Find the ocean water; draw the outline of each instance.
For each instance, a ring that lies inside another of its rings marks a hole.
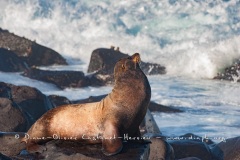
[[[16,34],[30,39],[55,50],[64,56],[70,64],[69,66],[59,66],[43,67],[44,69],[61,70],[81,70],[86,72],[92,51],[97,48],[114,46],[119,47],[122,52],[131,54],[139,51],[143,61],[159,63],[167,67],[167,75],[148,76],[152,89],[152,100],[165,105],[169,105],[184,110],[184,113],[171,114],[161,113],[153,113],[159,127],[165,135],[176,136],[190,132],[203,136],[228,138],[240,135],[240,101],[239,97],[240,87],[238,83],[211,80],[217,73],[232,63],[235,59],[240,57],[240,0],[163,0],[159,1],[151,0],[134,1],[130,0],[115,1],[105,0],[101,1],[93,0],[65,0],[61,1],[55,0],[51,1],[45,0],[6,0],[0,2],[0,27]],[[57,89],[54,85],[22,77],[19,73],[6,73],[0,72],[0,81],[21,85],[29,85],[37,88],[46,94],[56,94],[65,96],[72,100],[86,98],[91,95],[99,95],[109,93],[113,87],[109,86],[97,88],[91,87],[76,89],[69,88],[63,91]]]

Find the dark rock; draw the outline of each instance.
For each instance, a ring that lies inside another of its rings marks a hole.
[[[8,98],[12,103],[14,107],[18,109],[23,115],[27,123],[24,130],[20,130],[16,129],[11,131],[27,131],[34,122],[47,111],[52,108],[52,107],[51,103],[47,97],[38,90],[34,88],[26,86],[17,86],[10,84],[0,82],[0,96],[4,98]],[[18,119],[12,119],[15,121]]]
[[[240,82],[240,59],[236,61],[230,66],[225,68],[222,72],[218,73],[218,75],[214,77],[214,79],[225,80],[233,81],[238,82]]]
[[[172,147],[169,143],[164,140],[164,138],[161,138],[161,135],[152,134],[152,135],[148,133],[149,134],[147,134],[143,136],[149,137],[151,142],[150,145],[150,149],[149,160],[173,160],[175,159],[174,152]]]
[[[91,73],[93,74],[88,75],[90,82],[92,86],[100,86],[111,85],[113,84],[113,80],[114,78],[113,73],[111,74],[107,74],[102,70],[99,71],[95,73]]]
[[[194,157],[186,157],[188,158],[178,159],[179,160],[201,160],[201,159]]]
[[[10,99],[12,99],[11,90],[10,84],[4,83],[5,82],[0,82],[0,97]]]
[[[1,109],[0,116],[0,131],[6,132],[17,131],[17,130],[19,131],[26,130],[25,125],[26,127],[26,121],[23,115],[20,110],[14,107],[13,107],[12,103],[9,99],[0,97],[0,111]]]
[[[85,103],[96,102],[100,101],[108,95],[101,95],[99,96],[90,96],[89,98],[73,101],[71,102],[74,104],[80,104]]]
[[[214,145],[210,145],[210,149],[213,157],[213,159],[218,160],[224,160],[224,154],[220,147],[215,144]]]
[[[20,37],[14,34],[9,32],[10,31],[0,29],[0,47],[3,48],[10,50],[14,52],[20,57],[28,56],[29,53],[30,55],[30,50],[29,50],[33,42],[23,37]]]
[[[0,153],[0,160],[12,160],[12,158],[6,156]]]
[[[115,51],[110,49],[98,49],[94,51],[93,52],[88,70],[89,72],[94,71],[96,71],[96,73],[89,74],[88,76],[84,76],[84,72],[72,71],[50,71],[42,70],[35,68],[32,67],[25,71],[23,75],[33,79],[35,79],[55,84],[57,86],[62,89],[69,87],[77,88],[81,87],[92,86],[101,86],[105,85],[112,84],[114,79],[113,74],[114,66],[117,61],[122,58],[129,56],[126,54],[120,53],[119,51]],[[146,71],[147,74],[154,74],[163,70],[165,70],[165,68],[157,64],[153,64],[147,63],[142,62],[141,65],[145,67],[142,67],[143,71]],[[157,68],[161,68],[162,69],[157,69]],[[151,66],[155,66],[155,70],[154,67]]]
[[[128,159],[137,160],[144,160],[148,159],[149,153],[149,144],[144,144],[128,142],[124,142],[123,145],[123,149],[119,154],[112,156],[108,157],[103,154],[101,150],[101,144],[87,145],[86,145],[72,141],[56,140],[52,140],[54,141],[47,142],[44,146],[48,149],[42,153],[38,156],[44,159],[50,159],[48,160],[55,159],[61,160],[70,159],[79,159],[94,160],[98,159],[111,160],[130,160]],[[16,156],[19,157],[24,158],[24,156]]]
[[[141,62],[140,66],[141,66],[142,71],[147,75],[153,75],[162,74],[166,74],[166,72],[165,67],[161,66],[160,64],[145,62]]]
[[[88,73],[95,72],[92,76],[98,83],[99,84],[108,84],[113,82],[113,78],[114,66],[117,61],[122,58],[130,56],[128,55],[120,52],[120,51],[112,49],[100,48],[93,51],[91,57],[88,69]],[[166,73],[165,68],[159,64],[157,64],[141,62],[140,67],[141,65],[141,68],[146,75],[160,74],[164,74]]]
[[[47,111],[52,108],[51,104],[45,95],[35,88],[30,87],[26,86],[11,86],[12,99],[26,115],[28,115],[31,120],[33,120],[30,122],[34,122],[38,119]]]
[[[36,65],[37,66],[45,66],[56,64],[63,65],[67,65],[66,61],[60,54],[53,50],[49,48],[40,45],[33,41],[31,41],[23,37],[20,37],[12,33],[10,33],[6,30],[4,30],[0,29],[0,48],[5,48],[5,49],[13,51],[17,56],[21,58],[30,66]]]
[[[184,139],[185,140],[189,140],[193,141],[202,142],[206,143],[207,145],[211,145],[215,143],[210,139],[206,137],[202,137],[191,133],[189,133],[179,136],[180,137]]]
[[[24,71],[26,69],[26,65],[24,65],[23,61],[13,52],[3,48],[0,48],[0,71],[9,72],[15,72]]]
[[[142,135],[145,134],[155,134],[159,135],[162,134],[159,128],[158,127],[156,122],[149,110],[150,109],[148,109],[143,121],[142,122],[140,125],[140,131]]]
[[[211,152],[209,148],[204,142],[200,142],[189,140],[170,140],[172,141],[168,141],[173,148],[174,150],[175,158],[178,159],[190,157],[195,157],[204,160],[212,160],[213,158]]]
[[[4,133],[0,132],[0,153],[1,153],[6,156],[9,157],[17,155],[26,147],[25,143],[21,143],[21,138],[23,138],[25,134],[21,132],[16,132]]]
[[[101,73],[109,74],[113,74],[114,66],[117,61],[122,58],[130,56],[128,54],[120,53],[122,52],[112,49],[100,48],[93,51],[91,57],[88,69],[88,73],[102,70],[103,72]],[[143,70],[146,75],[159,74],[164,74],[166,73],[165,69],[166,68],[160,65],[161,64],[146,63],[142,61],[140,65],[142,70]]]
[[[33,42],[31,46],[28,48],[30,48],[30,52],[29,52],[28,56],[21,57],[27,62],[27,64],[30,66],[47,66],[56,64],[61,65],[67,65],[67,63],[66,61],[60,54],[53,50],[49,48],[45,47]]]
[[[21,143],[20,140],[24,137],[25,133],[0,133],[0,152],[5,155],[14,159],[64,159],[95,159],[116,160],[120,159],[125,160],[131,159],[142,160],[147,160],[149,155],[149,143],[145,143],[125,142],[123,144],[123,150],[119,154],[112,156],[108,157],[103,154],[101,150],[102,146],[101,144],[87,145],[75,141],[55,140],[50,141],[43,145],[47,149],[43,153],[37,154],[18,154],[26,147],[25,143]],[[16,135],[19,135],[18,138],[16,138]]]
[[[224,155],[224,160],[239,160],[240,158],[240,137],[236,137],[234,138],[226,139],[226,141],[221,142],[216,146],[218,147],[223,151]]]
[[[88,73],[99,71],[101,70],[104,71],[105,74],[113,74],[114,68],[115,65],[117,61],[121,59],[121,58],[128,57],[128,55],[126,54],[121,53],[121,52],[110,49],[101,48],[93,51],[91,57],[88,69]]]
[[[48,97],[53,107],[55,108],[62,105],[71,104],[71,101],[65,97],[56,95],[49,95]]]
[[[223,153],[216,145],[212,140],[206,137],[202,137],[191,133],[189,133],[179,136],[181,139],[194,141],[199,142],[203,142],[208,145],[209,148],[212,156],[213,158],[211,159],[218,160],[223,160]]]
[[[155,103],[156,102],[150,102],[149,106],[149,110],[152,112],[156,111],[157,112],[172,113],[176,113],[183,112],[183,111],[176,108],[170,107]]]
[[[23,73],[23,75],[30,78],[35,79],[46,82],[52,83],[54,84],[61,89],[64,89],[68,87],[76,88],[89,86],[91,84],[88,77],[85,77],[83,72],[79,71],[52,71],[42,70],[35,68],[30,68],[30,69]]]

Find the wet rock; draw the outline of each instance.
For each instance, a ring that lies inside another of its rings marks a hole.
[[[12,97],[11,92],[11,88],[10,85],[12,84],[3,83],[5,82],[0,82],[0,97],[10,99],[11,101]]]
[[[186,140],[196,141],[199,142],[203,142],[207,144],[207,145],[211,145],[215,143],[210,139],[207,137],[203,137],[196,135],[192,133],[188,133],[180,136],[178,136]]]
[[[88,75],[90,82],[92,86],[101,86],[112,85],[113,83],[114,78],[113,73],[111,74],[106,74],[105,71],[101,70],[95,73],[91,73],[93,74]]]
[[[73,88],[77,88],[89,86],[91,84],[88,77],[85,77],[84,73],[80,71],[52,71],[42,70],[35,68],[31,68],[22,74],[25,76],[34,79],[38,80],[55,84],[55,85],[61,89],[64,89],[69,87]]]
[[[51,71],[41,70],[34,67],[29,68],[25,71],[23,75],[33,79],[35,79],[55,84],[58,88],[64,89],[68,87],[77,88],[89,86],[99,86],[108,85],[113,83],[113,72],[115,63],[120,59],[129,55],[118,52],[120,51],[115,51],[110,49],[98,49],[94,51],[93,52],[89,66],[88,72],[97,71],[94,73],[90,74],[86,77],[83,72],[73,71]],[[157,64],[153,64],[141,62],[142,68],[141,66],[142,70],[147,74],[163,74],[164,71],[165,73],[165,68]],[[25,60],[28,64],[33,63],[29,66],[38,65],[38,63],[36,63],[32,60],[29,60],[32,62],[29,62]],[[53,59],[51,58],[45,58],[48,59]]]
[[[73,101],[72,102],[72,103],[77,104],[88,103],[92,102],[96,102],[100,101],[108,95],[106,94],[107,95],[94,96],[90,96],[89,98]]]
[[[166,72],[165,67],[161,66],[160,64],[145,62],[141,62],[140,66],[143,72],[147,75],[153,75],[162,74],[166,74]]]
[[[24,136],[24,133],[20,132],[14,132],[4,133],[0,132],[0,153],[7,157],[9,157],[17,155],[26,147],[25,143],[21,143],[21,138],[25,137]]]
[[[3,48],[0,48],[0,71],[7,72],[15,72],[24,71],[26,68],[26,66],[22,60],[13,52]]]
[[[52,108],[51,104],[45,95],[35,88],[30,87],[26,86],[11,86],[12,99],[14,103],[16,103],[25,115],[27,117],[28,117],[30,125],[31,125],[38,119],[47,111]]]
[[[49,95],[48,97],[53,107],[55,108],[62,105],[71,104],[71,101],[65,97],[56,95]]]
[[[203,137],[190,133],[189,133],[179,136],[181,139],[194,141],[199,142],[204,142],[209,147],[212,157],[212,159],[217,160],[223,160],[223,153],[216,145],[216,143],[215,143],[210,139],[207,137]]]
[[[102,70],[103,72],[101,73],[109,74],[113,74],[114,66],[117,61],[122,58],[130,56],[127,54],[125,54],[117,50],[112,49],[100,48],[93,51],[91,57],[88,69],[88,72],[94,72]],[[166,68],[160,65],[161,64],[147,63],[142,61],[140,65],[145,74],[149,75],[156,74],[164,74],[166,73],[165,69]]]
[[[0,153],[0,159],[3,160],[12,160],[12,158],[6,156]]]
[[[112,156],[107,157],[102,153],[101,148],[102,148],[101,144],[87,145],[86,145],[72,141],[56,140],[52,140],[54,141],[47,142],[44,146],[48,149],[42,153],[38,157],[49,160],[56,159],[61,160],[70,159],[79,160],[77,159],[95,160],[99,159],[110,160],[130,160],[128,159],[137,160],[147,160],[149,155],[149,144],[144,144],[128,142],[124,142],[123,145],[123,149],[119,154]],[[22,159],[25,156],[21,156]]]
[[[0,131],[6,132],[17,131],[21,131],[26,130],[25,125],[26,127],[26,121],[23,115],[19,109],[13,106],[12,101],[6,98],[2,98],[0,97]]]
[[[6,98],[11,101],[12,105],[21,112],[26,122],[24,129],[20,128],[14,129],[11,131],[27,131],[34,122],[47,111],[52,108],[52,105],[47,97],[38,90],[34,88],[26,86],[17,86],[10,84],[0,82],[0,95],[2,98]],[[14,118],[13,120],[15,121],[19,120]]]
[[[91,57],[88,69],[88,73],[95,72],[92,76],[95,78],[98,83],[109,84],[113,82],[113,78],[114,66],[116,62],[120,59],[128,56],[129,55],[120,52],[120,51],[112,49],[100,48],[93,51]],[[141,65],[140,63],[141,68],[146,75],[160,74],[164,74],[166,73],[165,68],[159,64],[149,63],[141,62]]]
[[[166,157],[168,156],[167,151],[167,147],[165,143],[162,139],[156,138],[151,138],[150,151],[149,159],[167,159]]]
[[[201,142],[189,140],[172,140],[168,141],[173,148],[174,150],[175,158],[178,159],[190,157],[195,157],[204,160],[212,160],[213,158],[213,157],[209,148],[204,142]]]
[[[215,144],[214,145],[210,145],[210,149],[214,160],[224,160],[224,154],[220,147]]]
[[[178,113],[183,112],[183,111],[176,108],[170,107],[155,103],[156,102],[150,102],[149,106],[149,110],[152,112],[157,112],[172,113]]]
[[[223,151],[224,155],[224,160],[239,160],[240,158],[240,137],[234,137],[236,138],[231,138],[226,140],[226,141],[221,142],[216,146],[218,147]]]
[[[125,57],[129,57],[128,56],[127,54],[124,54],[118,51],[116,51],[113,49],[100,48],[93,51],[91,57],[88,69],[88,73],[99,71],[101,70],[104,71],[105,74],[113,74],[114,68],[115,65],[118,60]]]
[[[150,134],[148,133],[143,136],[150,137],[150,141],[151,141],[150,145],[150,149],[149,160],[162,160],[160,159],[169,160],[173,160],[175,159],[174,152],[172,147],[169,143],[165,141],[164,137],[163,137],[160,135],[154,134]]]
[[[221,72],[218,73],[217,76],[213,77],[215,78],[213,79],[226,80],[237,82],[240,82],[240,59],[236,61],[231,65],[232,66],[227,67]]]
[[[148,109],[143,121],[142,122],[140,125],[140,131],[143,136],[143,134],[147,134],[147,133],[160,135],[162,134],[159,128],[158,127],[156,122],[149,110],[150,109]],[[153,137],[152,135],[151,137]]]
[[[59,65],[67,65],[67,63],[65,59],[58,53],[55,51],[51,49],[38,44],[34,42],[33,42],[30,47],[29,46],[30,51],[28,55],[28,56],[21,57],[26,61],[26,63],[30,66],[47,66],[56,64]]]
[[[5,49],[13,51],[20,58],[28,64],[28,66],[47,66],[55,64],[63,65],[67,65],[66,61],[60,54],[53,50],[49,48],[42,46],[38,44],[34,41],[29,40],[23,37],[21,37],[0,28],[0,48],[5,48]]]
[[[180,160],[201,160],[201,159],[194,157],[186,157],[188,158],[177,159]]]
[[[46,142],[45,146],[47,150],[40,154],[32,154],[12,155],[14,151],[6,153],[4,154],[9,154],[9,158],[10,157],[14,159],[44,159],[49,160],[56,159],[61,160],[70,159],[77,160],[81,159],[88,160],[95,160],[99,159],[110,160],[119,160],[117,159],[126,160],[130,159],[135,160],[147,160],[149,155],[149,143],[144,144],[129,142],[124,142],[123,145],[123,149],[119,154],[112,156],[108,157],[103,154],[101,150],[101,144],[90,145],[86,145],[79,143],[70,141],[58,140],[52,140],[54,141]],[[18,149],[14,149],[18,151],[20,150]],[[20,152],[15,152],[15,154],[18,153]]]

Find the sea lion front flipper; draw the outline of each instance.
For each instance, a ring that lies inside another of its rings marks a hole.
[[[119,138],[120,136],[119,132],[116,126],[115,126],[111,123],[105,123],[105,129],[103,134],[102,147],[102,152],[107,156],[115,155],[115,154],[119,153],[122,149],[122,140]]]
[[[31,143],[27,144],[26,150],[27,149],[29,153],[44,153],[42,152],[46,151],[46,147],[38,144],[36,143],[29,142]]]

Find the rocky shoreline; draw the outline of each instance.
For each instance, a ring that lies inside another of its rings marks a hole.
[[[106,96],[106,95],[92,97],[76,101],[71,101],[64,97],[53,95],[46,96],[35,88],[24,86],[17,86],[1,82],[0,85],[0,98],[1,114],[0,118],[1,122],[0,127],[0,140],[1,144],[0,151],[2,159],[12,158],[13,159],[36,159],[40,158],[47,159],[59,158],[62,159],[66,158],[81,159],[128,159],[129,155],[133,159],[153,159],[150,157],[161,157],[165,159],[180,159],[188,157],[195,157],[199,159],[218,159],[235,159],[239,158],[240,141],[240,137],[231,138],[217,144],[209,139],[205,139],[191,133],[177,137],[172,137],[172,138],[162,135],[153,118],[150,111],[171,113],[182,112],[182,111],[171,107],[163,106],[154,102],[150,103],[148,112],[140,127],[142,133],[142,137],[146,137],[152,142],[150,143],[143,144],[128,142],[124,142],[125,149],[120,154],[110,158],[104,156],[101,152],[101,145],[83,145],[76,142],[67,141],[60,139],[45,143],[48,150],[42,153],[41,156],[32,154],[25,154],[24,149],[24,145],[20,143],[20,139],[33,123],[43,114],[48,110],[64,104],[94,102],[99,100]],[[15,138],[17,134],[19,137]]]
[[[240,59],[236,60],[235,61],[231,66],[227,67],[221,72],[218,73],[217,76],[214,77],[214,79],[223,80],[231,81],[236,82],[240,82]]]
[[[183,112],[183,111],[176,108],[151,102],[146,116],[140,127],[142,133],[142,137],[148,137],[149,141],[143,144],[127,142],[124,143],[124,150],[118,155],[111,157],[107,157],[102,154],[100,145],[83,145],[76,142],[62,140],[60,139],[48,142],[46,146],[48,150],[39,155],[35,154],[27,154],[24,150],[24,145],[20,143],[20,139],[33,123],[42,115],[50,109],[66,104],[94,102],[99,101],[107,95],[93,96],[86,99],[71,101],[64,97],[53,95],[45,95],[37,89],[29,86],[18,86],[0,81],[0,145],[0,159],[91,159],[181,159],[226,160],[234,160],[240,159],[240,137],[231,138],[217,144],[208,139],[204,139],[191,133],[178,137],[170,139],[167,135],[163,136],[150,112],[164,112],[169,114]],[[60,89],[71,88],[79,88],[89,86],[98,86],[111,85],[113,82],[113,67],[117,60],[128,55],[112,48],[99,48],[93,51],[88,69],[88,76],[81,71],[56,71],[42,70],[38,68],[39,66],[60,65],[67,65],[66,60],[57,52],[49,48],[40,45],[23,37],[21,37],[0,28],[0,71],[7,72],[21,72],[23,76],[42,81],[54,84]],[[218,75],[213,79],[222,79],[238,81],[240,66],[238,61],[226,69],[224,73]],[[161,74],[166,74],[166,68],[159,64],[142,62],[141,67],[146,75]]]

